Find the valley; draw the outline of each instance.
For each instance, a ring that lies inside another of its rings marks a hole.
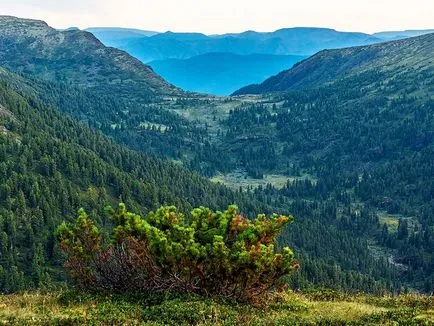
[[[432,30],[422,30],[387,32],[382,32],[371,34],[339,31],[327,28],[295,27],[297,28],[285,28],[270,32],[247,31],[240,33],[231,33],[212,35],[207,35],[200,33],[164,32],[155,32],[144,30],[113,28],[89,28],[85,30],[94,34],[103,44],[123,50],[152,67],[157,73],[176,86],[189,91],[224,96],[229,95],[245,85],[260,83],[268,77],[290,68],[296,63],[324,49],[335,49],[381,43],[392,40],[398,40],[432,33]]]
[[[339,291],[377,293],[415,291],[431,294],[434,288],[433,178],[434,172],[434,64],[432,60],[434,33],[408,39],[359,47],[322,51],[260,84],[243,87],[231,96],[206,95],[182,90],[165,81],[147,65],[119,50],[106,47],[91,34],[78,30],[58,31],[39,21],[0,17],[0,124],[3,130],[1,138],[0,243],[0,292],[13,292],[68,282],[61,266],[63,258],[52,234],[60,222],[71,220],[82,206],[96,222],[107,227],[111,223],[104,214],[104,207],[122,201],[136,213],[144,213],[164,205],[175,205],[187,215],[194,206],[206,205],[216,210],[235,202],[248,217],[263,212],[291,213],[297,221],[282,232],[277,245],[293,247],[302,268],[288,278],[287,283],[293,289],[332,288]],[[202,35],[183,35],[184,39],[203,39]]]
[[[157,73],[173,84],[185,90],[190,91],[223,96],[228,95],[245,85],[254,82],[260,82],[269,76],[291,67],[296,63],[306,58],[306,56],[296,55],[281,55],[259,54],[238,55],[231,53],[217,53],[208,53],[185,59],[174,59],[154,60],[148,63],[154,70]]]

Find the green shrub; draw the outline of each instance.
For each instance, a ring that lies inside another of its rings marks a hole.
[[[100,231],[81,209],[74,224],[63,223],[58,229],[58,237],[62,249],[67,253],[69,258],[65,265],[80,288],[89,289],[108,289],[120,291],[175,291],[219,295],[240,300],[255,300],[278,286],[281,278],[299,267],[294,258],[293,253],[288,247],[284,248],[282,253],[276,253],[274,246],[276,238],[284,226],[293,221],[292,216],[281,216],[274,214],[270,218],[261,213],[252,221],[239,214],[237,207],[233,205],[223,212],[214,212],[204,207],[194,209],[188,219],[173,206],[162,207],[144,217],[127,211],[124,204],[120,204],[118,210],[108,209],[108,213],[114,224],[112,244],[103,245]]]

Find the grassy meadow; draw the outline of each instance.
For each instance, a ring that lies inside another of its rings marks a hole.
[[[347,295],[331,291],[321,291],[308,294],[289,292],[274,295],[269,301],[258,305],[242,304],[219,299],[205,298],[194,295],[180,295],[170,294],[148,295],[83,294],[72,292],[28,293],[0,296],[0,324],[9,325],[186,325],[434,325],[434,297],[411,295],[391,296]]]

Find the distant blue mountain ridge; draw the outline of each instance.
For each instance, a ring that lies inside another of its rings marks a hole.
[[[228,95],[251,81],[260,82],[274,73],[275,74],[281,71],[283,66],[289,68],[307,56],[257,54],[241,55],[230,53],[216,52],[203,54],[186,59],[169,59],[152,61],[148,63],[154,70],[157,73],[162,76],[171,83],[185,90],[204,93],[208,93],[216,95]]]
[[[237,34],[209,35],[198,33],[184,33],[166,32],[150,36],[138,37],[132,37],[126,36],[121,47],[124,50],[146,63],[154,60],[175,59],[184,59],[211,52],[219,52],[232,53],[240,55],[257,54],[291,55],[310,55],[326,48],[338,48],[382,42],[381,39],[368,34],[349,32],[339,32],[332,29],[320,28],[289,28],[267,33],[249,31]],[[99,36],[102,42],[110,46],[116,46],[116,44],[111,44],[101,33]]]
[[[386,40],[395,40],[419,36],[431,33],[434,33],[434,29],[426,29],[424,30],[412,30],[396,31],[392,31],[380,32],[372,34],[373,36]]]
[[[125,45],[131,40],[152,36],[158,34],[158,32],[152,31],[148,31],[137,29],[128,28],[106,27],[94,27],[85,29],[87,31],[91,33],[101,41],[104,45],[113,47],[120,48]]]
[[[98,27],[85,29],[93,34],[105,45],[122,49],[143,62],[148,64],[159,74],[167,80],[177,86],[190,91],[203,92],[218,95],[228,95],[242,86],[259,82],[264,79],[279,72],[290,68],[297,62],[324,49],[334,49],[371,44],[425,34],[431,30],[425,30],[382,32],[371,34],[352,32],[342,32],[327,28],[301,27],[279,29],[273,32],[265,32],[247,31],[240,33],[232,33],[217,35],[207,35],[200,33],[181,33],[168,31],[163,33],[135,29]]]

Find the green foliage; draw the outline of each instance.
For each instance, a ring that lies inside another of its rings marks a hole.
[[[168,202],[173,203],[182,211],[188,211],[201,202],[214,209],[236,201],[245,213],[257,210],[268,210],[264,206],[240,194],[235,193],[175,164],[150,157],[127,149],[69,117],[63,116],[56,110],[38,101],[23,88],[19,94],[6,83],[0,82],[0,293],[7,293],[35,288],[49,288],[54,284],[63,283],[66,277],[61,266],[62,254],[54,239],[54,231],[62,221],[72,219],[80,207],[84,207],[91,218],[101,226],[108,223],[102,207],[116,204],[120,198],[136,211],[144,213]],[[11,73],[10,84],[20,77]],[[44,90],[49,93],[49,87]]]
[[[363,58],[366,70],[350,70],[349,75],[322,86],[322,79],[311,78],[311,74],[299,74],[308,81],[319,82],[315,87],[270,95],[275,105],[264,103],[241,106],[231,112],[224,123],[228,129],[221,148],[230,148],[237,161],[241,162],[250,176],[278,174],[293,176],[308,175],[314,179],[289,183],[281,189],[267,187],[257,190],[272,206],[282,204],[296,216],[300,214],[304,219],[285,234],[285,239],[291,239],[291,247],[300,248],[310,257],[308,261],[299,256],[310,275],[305,278],[320,286],[353,288],[365,291],[379,290],[382,286],[368,285],[372,281],[367,279],[360,283],[352,272],[357,271],[372,276],[376,281],[387,280],[386,290],[402,291],[406,285],[431,294],[434,290],[433,257],[434,234],[433,167],[434,144],[433,129],[434,125],[432,89],[434,75],[431,55],[434,44],[434,38],[433,34],[405,41],[408,52],[392,44],[385,44],[380,58],[388,66],[371,67],[379,61]],[[329,52],[325,52],[308,60],[286,73],[289,82],[303,69],[328,69],[333,74],[336,56]],[[386,213],[398,221],[399,231],[391,232],[378,222],[378,216]],[[322,265],[333,256],[346,275],[337,276],[338,282],[332,281],[335,267]],[[357,55],[340,58],[347,64],[344,69],[351,68]],[[344,53],[361,55],[356,48]],[[309,66],[315,60],[316,67]],[[307,215],[313,218],[307,222]]]
[[[106,248],[102,246],[100,233],[82,209],[73,225],[62,224],[58,230],[58,238],[61,246],[68,254],[67,268],[80,287],[85,288],[113,288],[117,290],[142,290],[161,291],[170,290],[194,292],[205,294],[221,295],[242,300],[254,300],[278,285],[281,278],[299,267],[294,260],[293,252],[286,246],[281,254],[275,252],[274,243],[282,228],[293,220],[292,216],[286,216],[274,214],[268,217],[261,213],[252,221],[240,214],[237,207],[233,205],[223,212],[212,212],[209,208],[201,207],[194,209],[188,219],[173,206],[164,206],[144,217],[127,211],[124,204],[120,204],[118,210],[109,209],[109,215],[114,224],[114,242]],[[131,284],[127,288],[117,280],[127,278]],[[120,264],[112,265],[114,260],[120,260]],[[113,275],[119,276],[115,281]]]
[[[95,255],[101,251],[101,234],[99,230],[87,216],[84,210],[80,208],[77,218],[72,226],[69,226],[64,222],[58,227],[57,232],[59,238],[61,238],[60,244],[62,249],[66,252],[69,258],[68,262],[66,266],[71,272],[71,276],[79,282],[80,287],[86,287],[91,285],[93,281],[93,268],[95,268],[95,264],[93,260]]]
[[[185,213],[201,203],[214,209],[236,202],[245,214],[260,211],[290,212],[301,217],[294,226],[283,231],[277,242],[277,247],[291,246],[304,266],[301,272],[290,275],[288,282],[292,288],[330,287],[336,290],[373,292],[404,291],[407,286],[430,294],[434,291],[433,256],[434,241],[433,170],[433,95],[432,35],[407,40],[405,49],[393,42],[384,45],[378,59],[371,50],[345,49],[347,56],[335,55],[338,51],[326,51],[296,67],[297,78],[286,78],[280,85],[295,82],[301,87],[315,82],[315,88],[258,98],[213,98],[183,93],[184,98],[160,97],[168,88],[155,78],[156,94],[148,91],[153,74],[141,65],[135,70],[135,61],[120,55],[121,67],[112,63],[117,52],[103,48],[91,35],[78,31],[62,33],[51,29],[41,23],[4,18],[0,36],[4,49],[0,54],[2,64],[24,73],[19,75],[0,68],[0,149],[0,292],[13,292],[36,287],[49,288],[51,283],[66,280],[60,265],[62,257],[53,237],[54,228],[65,219],[69,221],[82,205],[94,221],[104,227],[110,223],[100,208],[123,200],[131,210],[143,214],[169,202]],[[257,189],[247,186],[235,193],[207,181],[175,164],[153,159],[118,146],[115,141],[151,155],[171,158],[207,176],[238,170],[256,179],[277,174],[283,178],[301,176],[306,180],[289,181],[281,190],[268,185]],[[400,233],[379,224],[377,216],[387,214],[400,224]],[[80,120],[90,127],[111,136],[112,140],[59,113],[55,109]],[[42,36],[47,31],[60,38]],[[138,243],[129,240],[127,245],[137,247]],[[347,78],[334,78],[347,73],[352,74]]]

